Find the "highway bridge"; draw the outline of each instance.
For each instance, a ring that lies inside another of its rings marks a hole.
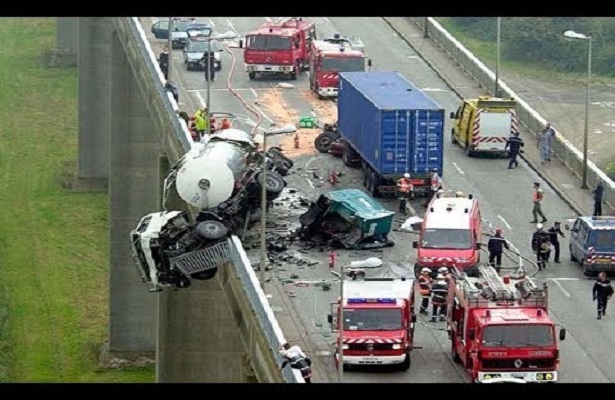
[[[187,290],[154,294],[147,292],[132,265],[127,234],[144,214],[160,210],[161,182],[169,168],[190,148],[191,140],[185,125],[174,115],[179,105],[163,88],[163,78],[155,59],[163,44],[147,34],[153,21],[148,18],[63,18],[58,20],[58,53],[68,60],[76,56],[79,67],[79,188],[108,187],[110,198],[110,321],[109,352],[127,358],[143,354],[157,354],[157,382],[302,382],[297,373],[287,369],[283,374],[277,371],[276,349],[284,340],[298,340],[315,361],[316,381],[336,381],[330,353],[332,338],[326,327],[326,313],[336,290],[325,292],[312,285],[292,287],[284,283],[284,271],[270,272],[269,301],[260,287],[241,243],[234,237],[228,244],[228,262],[213,281],[198,282]],[[560,136],[554,149],[559,160],[548,172],[535,165],[535,150],[527,150],[522,168],[509,172],[501,160],[467,158],[460,149],[447,142],[445,152],[445,186],[455,190],[461,189],[480,198],[486,223],[503,227],[509,240],[529,255],[531,182],[542,181],[547,194],[544,210],[551,221],[587,213],[591,195],[577,189],[580,153]],[[400,70],[450,112],[457,108],[461,97],[472,97],[489,92],[494,75],[474,58],[434,21],[428,18],[430,39],[423,39],[425,19],[391,18],[319,18],[315,18],[319,32],[324,34],[337,32],[362,38],[377,70]],[[615,382],[614,362],[605,350],[615,341],[608,333],[613,329],[613,320],[596,321],[590,296],[591,282],[582,276],[577,265],[568,262],[565,244],[562,264],[555,264],[535,277],[551,284],[551,315],[570,332],[561,349],[561,380],[567,382]],[[230,50],[222,53],[223,68],[211,89],[212,110],[247,114],[243,104],[229,93],[229,85],[251,104],[258,104],[264,119],[281,124],[297,122],[300,116],[314,114],[325,120],[335,118],[334,103],[323,104],[309,94],[306,76],[300,76],[291,89],[277,87],[276,81],[250,81],[243,69],[239,50]],[[386,374],[363,372],[345,373],[345,382],[465,382],[465,374],[450,358],[444,326],[421,320],[416,338],[422,348],[416,351],[410,371]],[[180,51],[173,55],[172,79],[180,85],[180,107],[190,112],[204,104],[205,85],[202,73],[185,70]],[[397,233],[397,246],[386,254],[386,274],[400,275],[415,262],[408,238]],[[219,32],[231,30],[241,36],[269,18],[211,18],[204,18]],[[320,167],[321,172],[344,169],[339,160],[307,150],[296,154],[296,168]],[[519,97],[525,138],[529,143],[545,121]],[[332,279],[327,267],[294,270],[306,282]],[[613,183],[592,164],[589,175],[592,186],[599,177],[607,182],[607,202],[615,204]],[[356,171],[346,170],[339,187],[361,187],[361,180]],[[289,178],[290,186],[305,188],[305,178],[297,173]],[[312,199],[329,189],[315,184],[307,194]],[[350,254],[340,254],[340,262],[351,261]],[[238,57],[231,75],[232,52]],[[312,146],[306,134],[303,146]],[[516,96],[504,83],[501,88]]]

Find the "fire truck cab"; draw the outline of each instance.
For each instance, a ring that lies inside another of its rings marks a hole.
[[[244,48],[244,60],[248,74],[251,80],[256,78],[256,74],[288,74],[292,80],[296,79],[298,74],[309,68],[309,61],[312,41],[316,39],[316,28],[314,22],[305,21],[301,18],[287,18],[268,22],[246,35],[245,42],[240,41],[239,45]]]
[[[465,149],[467,156],[472,157],[481,153],[490,153],[500,155],[508,155],[508,151],[505,149],[506,143],[510,136],[519,129],[519,122],[516,111],[516,101],[512,99],[504,99],[485,96],[476,99],[465,99],[456,112],[451,112],[450,117],[453,121],[453,127],[451,131],[451,140],[453,144],[458,144]]]
[[[489,266],[480,266],[478,277],[472,278],[455,269],[449,290],[449,301],[447,317],[447,329],[451,344],[451,355],[454,361],[463,365],[474,383],[489,381],[496,378],[521,379],[527,382],[554,382],[558,381],[559,354],[555,324],[548,316],[548,292],[546,283],[540,288],[522,271],[501,278],[494,268]],[[565,340],[566,331],[563,327],[559,333],[559,340]]]
[[[337,97],[339,84],[339,72],[366,71],[372,64],[370,59],[366,57],[364,50],[365,46],[361,40],[356,38],[346,38],[336,34],[331,37],[320,40],[313,40],[310,59],[310,89],[316,93],[321,98]]]
[[[344,281],[343,298],[332,304],[332,313],[328,315],[328,321],[333,331],[338,333],[335,361],[338,368],[339,354],[339,342],[342,338],[342,352],[344,368],[356,365],[399,365],[401,369],[406,370],[410,368],[416,317],[414,310],[414,279],[374,278],[364,278],[364,280]],[[343,318],[344,324],[339,323]]]
[[[477,266],[480,260],[480,253],[482,233],[482,219],[478,200],[471,193],[464,197],[448,197],[438,193],[431,201],[424,216],[418,241],[413,241],[413,247],[417,249],[417,261],[415,265],[415,276],[419,276],[420,270],[426,267],[434,271],[443,266],[455,266],[475,277],[477,273]]]

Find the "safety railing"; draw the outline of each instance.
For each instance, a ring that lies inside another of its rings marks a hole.
[[[488,68],[434,19],[422,17],[407,17],[423,30],[428,23],[427,30],[430,38],[453,59],[457,62],[459,66],[483,87],[491,93],[495,85],[495,73]],[[520,121],[535,137],[543,129],[547,122],[544,118],[500,79],[499,86],[501,93],[501,97],[509,97],[515,99],[518,105],[517,112]],[[553,143],[553,150],[555,157],[562,161],[568,169],[581,179],[583,164],[583,154],[556,130],[556,137]],[[604,200],[611,208],[615,208],[615,183],[600,169],[592,162],[588,160],[588,170],[587,179],[589,187],[595,187],[599,179],[604,183]]]
[[[234,236],[228,240],[229,255],[233,266],[242,283],[245,294],[253,308],[273,354],[278,357],[278,350],[281,344],[285,342],[285,338],[271,307],[252,268],[251,264],[242,246],[241,240]],[[177,117],[176,112],[178,105],[171,93],[164,90],[164,76],[158,65],[155,55],[138,18],[126,18],[129,22],[130,28],[139,47],[143,54],[143,59],[151,73],[152,79],[156,79],[156,85],[159,89],[158,94],[162,97],[165,108],[174,125],[176,134],[186,152],[191,149],[193,142],[189,131],[184,121]],[[284,368],[283,375],[286,383],[305,383],[299,371],[289,368]]]
[[[262,327],[272,352],[277,355],[280,347],[286,340],[270,305],[260,285],[257,277],[238,237],[233,236],[229,239],[230,245],[230,257],[237,274],[242,282],[245,293],[253,307],[257,317]],[[285,382],[290,383],[305,383],[299,371],[295,369],[285,368],[283,371]]]

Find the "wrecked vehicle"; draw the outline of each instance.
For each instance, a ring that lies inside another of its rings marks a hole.
[[[218,268],[227,260],[227,239],[238,230],[247,229],[248,223],[254,219],[255,211],[259,214],[263,180],[265,187],[269,204],[279,196],[287,184],[282,177],[293,165],[292,161],[284,156],[279,148],[269,149],[266,155],[260,150],[247,132],[236,129],[225,129],[208,139],[196,144],[172,169],[165,182],[165,200],[173,188],[184,202],[200,211],[194,220],[188,211],[166,211],[149,214],[142,218],[136,229],[131,232],[131,242],[135,261],[143,281],[152,285],[151,291],[160,291],[164,287],[187,288],[190,284],[190,279],[205,280],[213,278]],[[267,159],[267,175],[263,178],[264,160]]]
[[[298,237],[303,240],[325,241],[333,247],[349,249],[362,249],[388,247],[394,246],[394,242],[388,239],[395,213],[386,209],[379,203],[358,189],[345,189],[331,192],[321,195],[318,200],[312,203],[307,211],[300,216],[301,227],[298,231]]]

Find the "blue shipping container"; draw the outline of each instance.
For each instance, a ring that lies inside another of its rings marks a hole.
[[[442,175],[444,149],[443,144],[445,112],[439,105],[398,72],[384,72],[372,71],[368,72],[341,72],[338,99],[338,128],[341,136],[350,143],[356,152],[380,175],[400,175],[406,172],[417,174],[427,173],[436,169]]]

